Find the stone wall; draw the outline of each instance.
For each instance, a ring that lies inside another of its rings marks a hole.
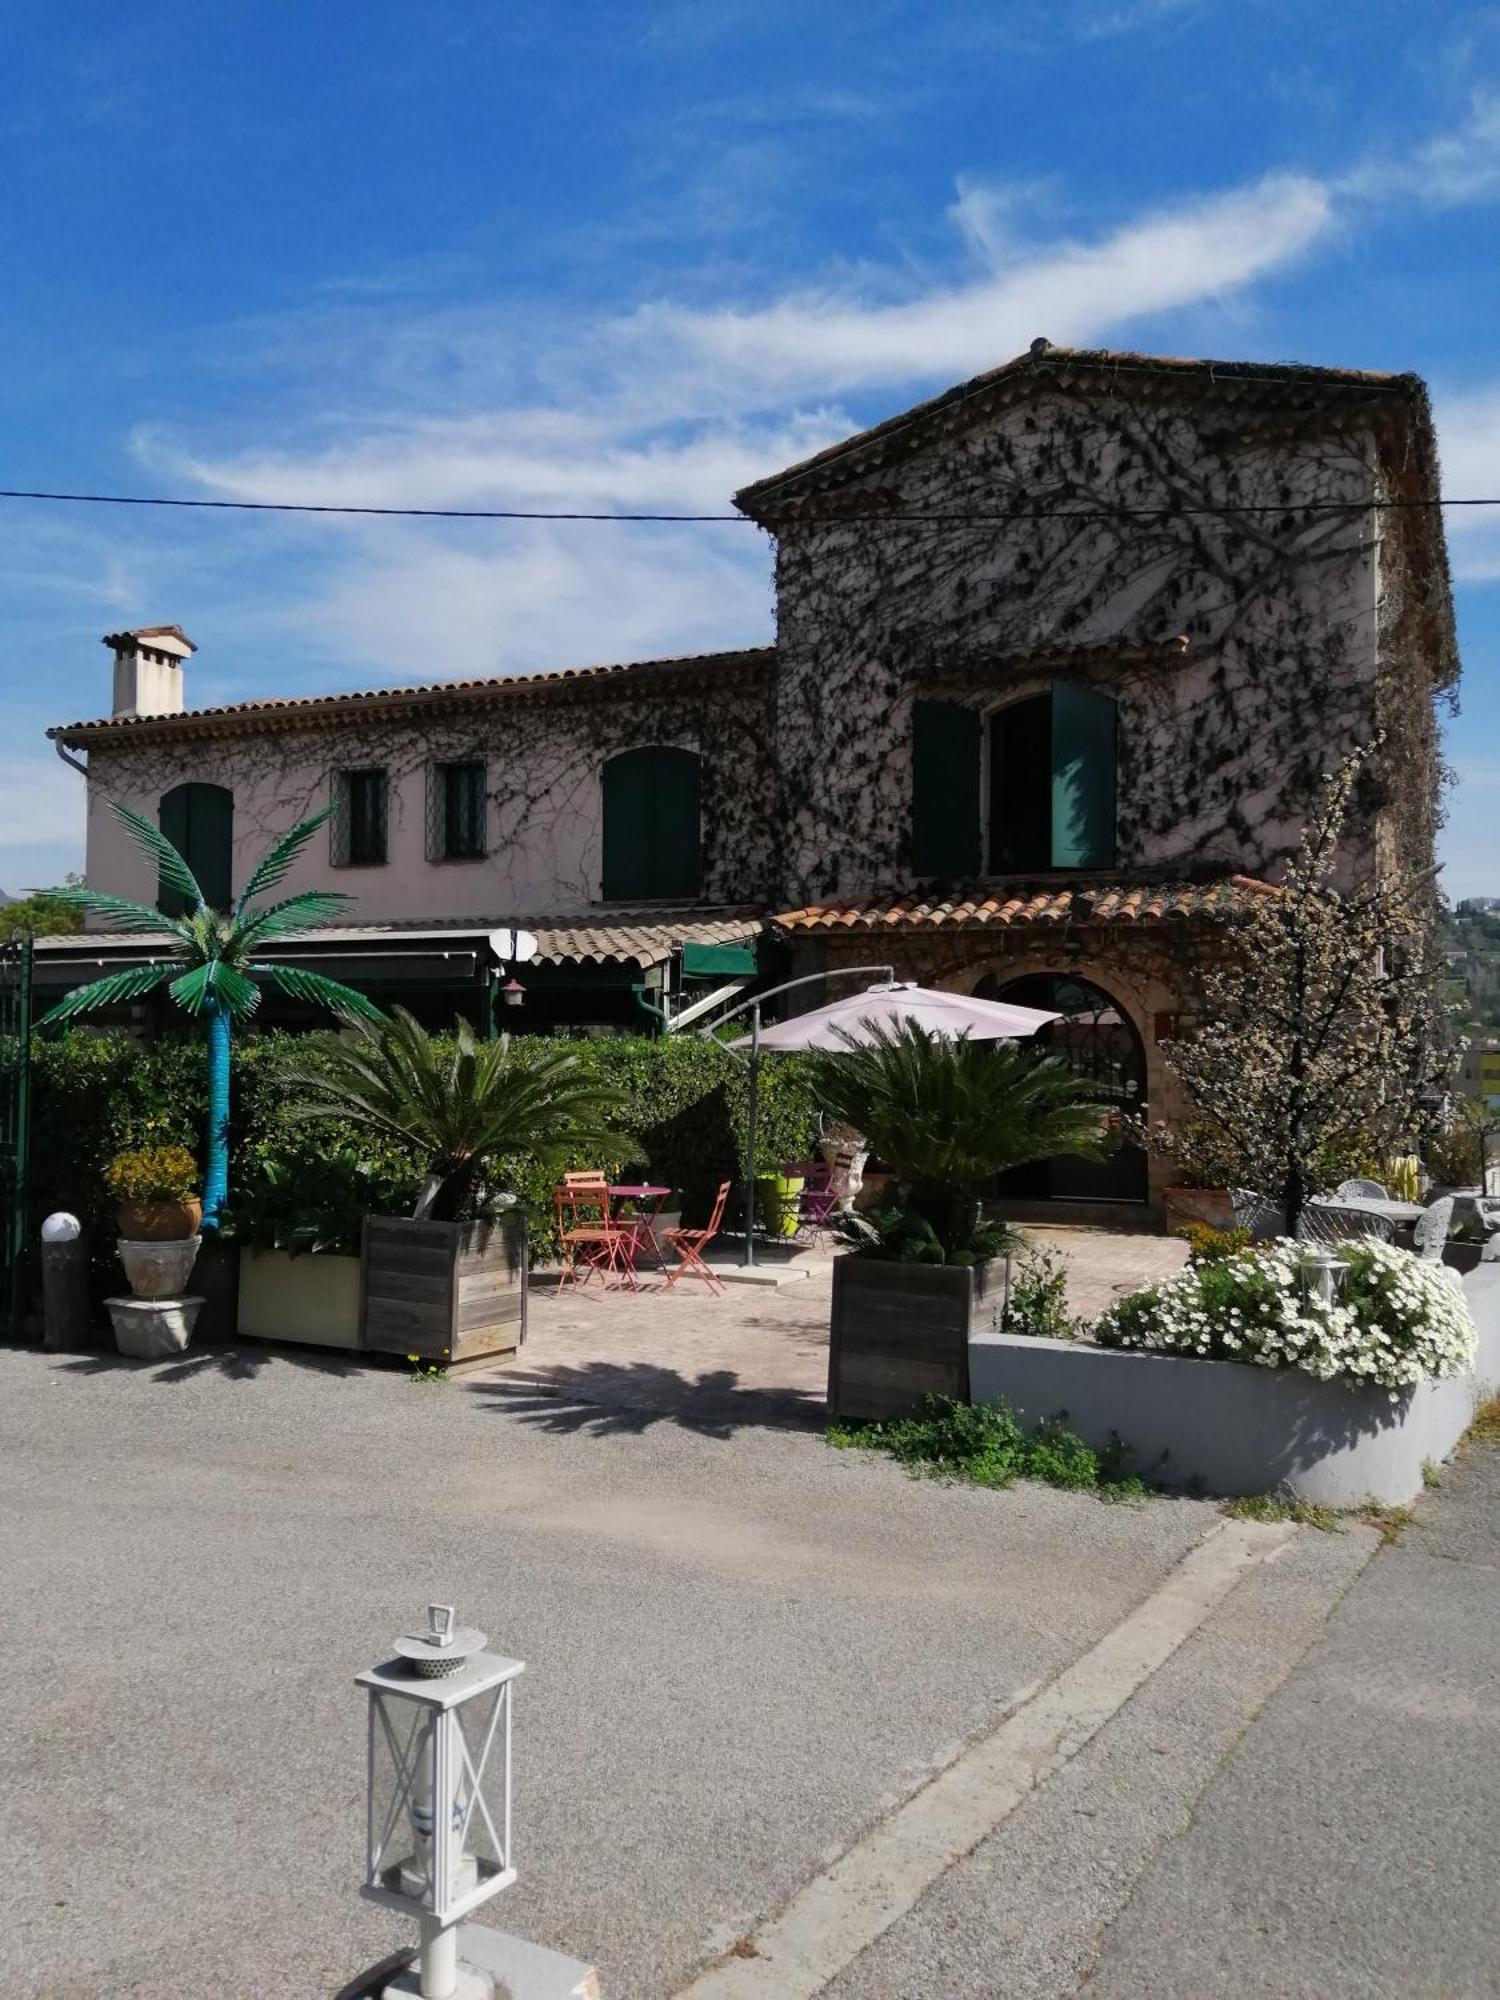
[[[1430,589],[1419,585],[1410,517],[1380,513],[1194,514],[1190,509],[1371,501],[1392,485],[1373,417],[1356,401],[1344,419],[1218,407],[1208,396],[1083,392],[1060,383],[860,479],[839,504],[859,519],[777,517],[778,677],[777,742],[789,837],[783,877],[789,904],[911,884],[911,704],[914,692],[953,683],[977,706],[995,706],[1062,677],[1087,677],[1119,700],[1119,869],[1273,873],[1293,848],[1324,771],[1383,726],[1392,742],[1367,787],[1348,849],[1351,873],[1374,858],[1377,842],[1415,864],[1430,858],[1437,783]],[[976,525],[888,520],[881,513],[987,514],[1027,508],[1079,516]],[[1125,509],[1180,509],[1164,518]]]

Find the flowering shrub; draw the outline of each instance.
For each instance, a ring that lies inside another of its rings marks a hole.
[[[1122,1298],[1106,1310],[1093,1329],[1101,1345],[1248,1362],[1269,1368],[1296,1367],[1319,1379],[1385,1387],[1394,1399],[1425,1379],[1452,1376],[1473,1364],[1476,1334],[1456,1273],[1374,1239],[1335,1243],[1330,1250],[1347,1267],[1342,1292],[1328,1301],[1315,1290],[1307,1246],[1286,1239],[1211,1262],[1192,1263],[1170,1280]]]

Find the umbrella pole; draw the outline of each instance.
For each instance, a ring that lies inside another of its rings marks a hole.
[[[745,1239],[744,1269],[753,1269],[755,1265],[755,1209],[757,1137],[760,1060],[759,1040],[761,1023],[760,1008],[757,1003],[751,1014],[751,1045],[748,1062],[745,1171],[746,1177],[744,1209]]]

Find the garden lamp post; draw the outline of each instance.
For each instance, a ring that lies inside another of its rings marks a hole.
[[[363,1896],[419,1919],[420,1951],[416,1974],[403,1974],[385,1988],[385,2000],[417,1994],[424,2000],[490,2000],[489,1979],[459,1968],[457,1922],[516,1879],[511,1857],[511,1691],[524,1663],[487,1652],[485,1633],[456,1626],[453,1606],[429,1605],[427,1629],[396,1640],[393,1658],[355,1677],[368,1694],[367,1852]]]

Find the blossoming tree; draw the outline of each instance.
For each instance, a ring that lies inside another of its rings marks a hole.
[[[1307,1198],[1316,1189],[1319,1158],[1361,1142],[1386,1155],[1408,1147],[1451,1078],[1456,1052],[1442,1010],[1431,879],[1378,875],[1347,889],[1336,883],[1339,842],[1356,785],[1371,749],[1352,753],[1330,779],[1278,891],[1261,899],[1236,935],[1233,954],[1203,978],[1205,1024],[1193,1037],[1167,1045],[1164,1054],[1201,1120],[1222,1137],[1245,1182],[1282,1201],[1288,1234],[1294,1234]]]

